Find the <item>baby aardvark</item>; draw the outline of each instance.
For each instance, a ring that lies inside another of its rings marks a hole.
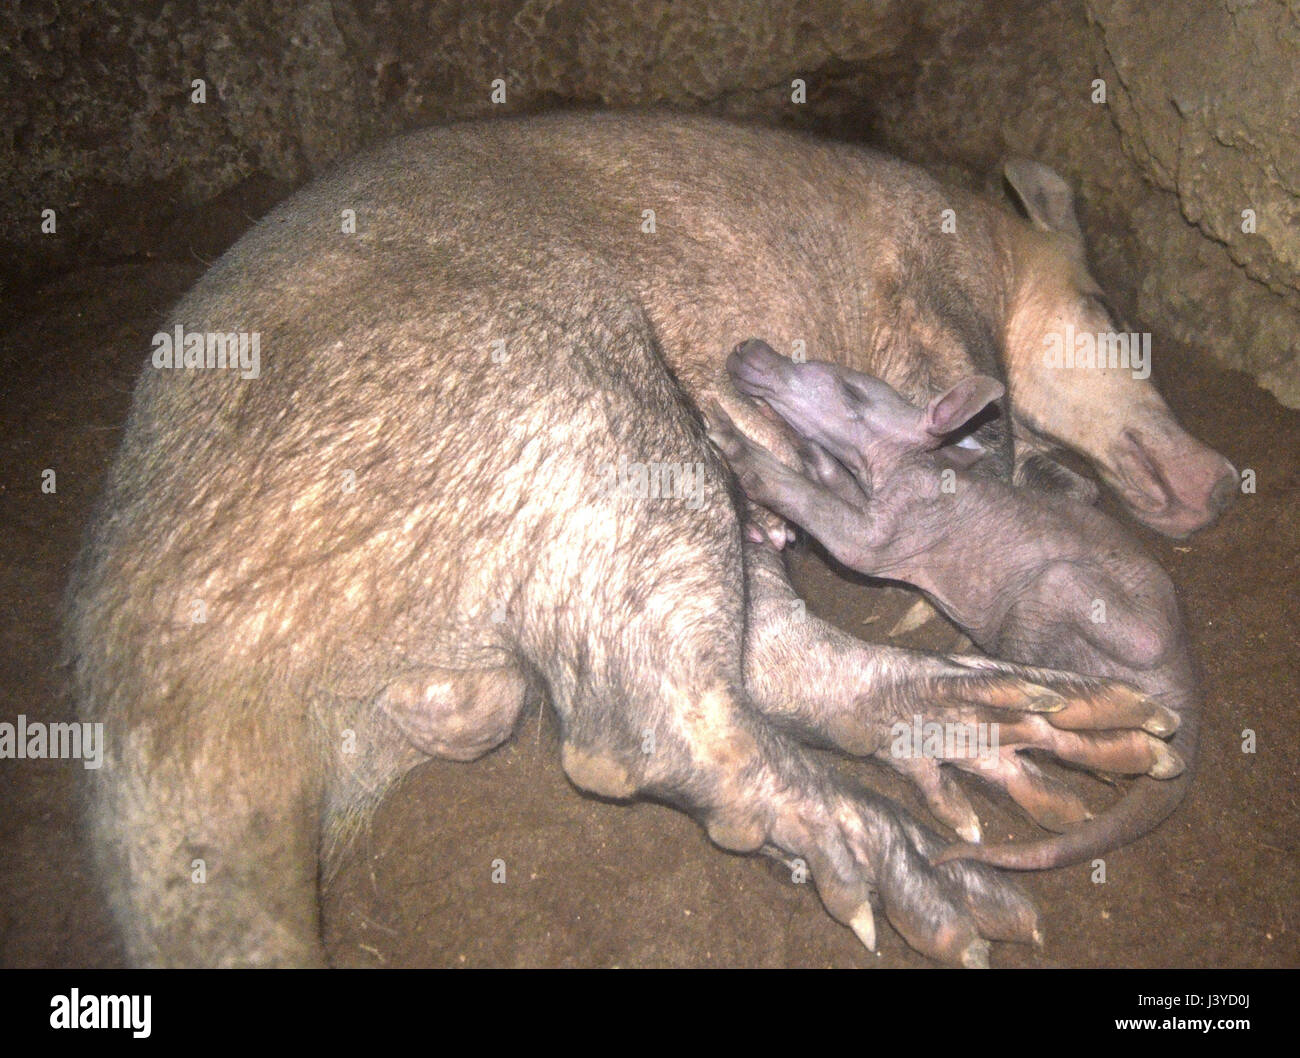
[[[1147,833],[1174,810],[1186,789],[1196,748],[1198,692],[1172,583],[1110,517],[1068,495],[1013,485],[999,476],[977,446],[958,432],[1003,392],[1001,383],[982,376],[966,377],[923,409],[909,403],[883,381],[832,364],[791,361],[756,339],[739,345],[727,363],[737,389],[764,402],[802,437],[803,473],[789,467],[725,423],[712,434],[751,500],[804,527],[842,564],[866,574],[904,581],[924,590],[981,648],[998,658],[1128,681],[1178,715],[1179,723],[1150,722],[1146,730],[1163,737],[1177,731],[1169,744],[1153,741],[1139,754],[1117,740],[1113,771],[1143,776],[1117,804],[1094,820],[1078,798],[1015,752],[1019,739],[1015,728],[1001,727],[1001,754],[992,761],[972,762],[968,767],[1010,770],[1013,785],[1033,795],[1019,799],[1041,824],[1057,831],[1088,820],[1055,838],[990,846],[964,844],[945,851],[940,860],[962,857],[1020,869],[1046,868],[1085,860]],[[1057,756],[1071,760],[1070,739],[1090,740],[1093,762],[1107,735],[1061,732]],[[954,787],[948,822],[968,814],[969,806]]]

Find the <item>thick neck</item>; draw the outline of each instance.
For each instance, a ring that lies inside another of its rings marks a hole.
[[[1045,560],[1036,541],[1027,543],[1019,537],[1019,509],[1023,499],[1010,484],[961,470],[954,471],[952,492],[944,491],[943,461],[932,457],[889,476],[889,494],[873,496],[873,506],[892,513],[875,529],[879,545],[873,548],[875,575],[905,581],[925,591],[982,646],[994,637],[1004,621],[1006,606],[1024,579],[1032,576]]]

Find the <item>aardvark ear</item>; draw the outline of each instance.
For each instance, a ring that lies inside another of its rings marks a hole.
[[[1003,384],[987,376],[971,376],[962,379],[946,392],[931,401],[925,413],[924,430],[932,437],[942,437],[959,429],[992,402],[998,400],[1005,391]]]
[[[1062,233],[1082,245],[1082,235],[1074,208],[1073,194],[1069,185],[1056,171],[1043,164],[1025,158],[1010,158],[1004,164],[1004,176],[1019,199],[1032,224],[1041,230]]]

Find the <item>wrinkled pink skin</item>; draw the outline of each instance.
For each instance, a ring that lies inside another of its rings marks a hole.
[[[1075,385],[1058,387],[1059,400],[1050,417],[1074,424],[1092,418],[1088,435],[1098,434],[1089,448],[1078,447],[1090,457],[1097,472],[1135,521],[1178,540],[1211,525],[1235,498],[1239,484],[1239,473],[1228,460],[1184,430],[1150,382],[1127,379],[1124,372],[1095,372],[1073,380]],[[1016,378],[1011,375],[1012,405],[1018,417],[1033,419],[1015,400]],[[1107,316],[1096,323],[1099,328],[1115,328]]]
[[[951,443],[952,436],[1003,389],[988,378],[965,378],[926,409],[915,408],[884,382],[833,364],[792,362],[756,340],[738,347],[728,365],[739,391],[768,405],[804,439],[804,474],[789,469],[746,440],[725,451],[750,499],[807,528],[837,559],[855,570],[919,586],[985,650],[998,658],[1128,681],[1179,715],[1181,722],[1170,746],[1187,766],[1195,759],[1199,697],[1174,590],[1167,576],[1111,518],[1066,494],[1014,487],[991,472],[979,449]],[[1191,768],[1176,778],[1139,778],[1123,799],[1102,815],[1052,839],[985,847],[970,844],[947,851],[943,858],[972,858],[1010,868],[1035,869],[1082,861],[1137,838],[1169,815],[1183,798]]]
[[[1211,524],[1235,498],[1239,481],[1237,471],[1227,460],[1180,429],[1169,429],[1169,420],[1158,420],[1147,429],[1137,425],[1125,429],[1114,449],[1114,465],[1118,473],[1104,475],[1136,520],[1168,536],[1180,539]]]
[[[1169,537],[1183,538],[1212,524],[1236,497],[1239,483],[1239,473],[1227,459],[1185,431],[1149,380],[1136,380],[1123,370],[1057,372],[1065,378],[1052,377],[1035,385],[1026,384],[1025,375],[1044,370],[1038,364],[1009,368],[1005,376],[1011,391],[1009,405],[1016,419],[1037,435],[1059,440],[1088,457],[1094,469],[1136,521]],[[1116,325],[1103,309],[1080,312],[1085,326],[1100,331],[1116,330]]]

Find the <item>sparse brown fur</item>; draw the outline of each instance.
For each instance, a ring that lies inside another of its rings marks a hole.
[[[1023,935],[1033,924],[1027,902],[986,869],[927,867],[937,841],[878,797],[845,791],[760,713],[779,707],[752,687],[840,682],[841,708],[913,704],[908,694],[954,678],[999,688],[1004,677],[930,659],[918,683],[899,652],[885,660],[844,636],[808,657],[850,663],[849,669],[773,677],[745,670],[746,605],[763,603],[741,552],[741,516],[697,410],[715,399],[760,438],[773,426],[727,385],[723,358],[738,339],[761,332],[786,349],[801,338],[811,357],[866,350],[872,369],[905,391],[943,381],[954,355],[994,358],[1005,292],[987,268],[1009,217],[892,159],[801,136],[667,114],[595,114],[460,125],[406,136],[367,153],[289,199],[246,234],[172,311],[163,329],[259,331],[263,361],[256,381],[213,370],[144,370],[119,455],[69,592],[68,642],[81,717],[107,725],[106,767],[89,778],[89,819],[100,871],[132,961],[152,965],[321,963],[316,881],[389,783],[423,756],[409,734],[412,673],[514,674],[475,724],[418,733],[450,755],[479,753],[510,728],[522,681],[549,694],[568,746],[622,764],[631,787],[728,822],[729,833],[806,856],[831,911],[865,933],[871,884],[914,942],[942,959],[968,960],[981,942],[969,907],[991,900],[1002,935]],[[601,468],[622,459],[698,467],[701,504],[603,493]],[[718,692],[703,741],[681,715]],[[940,209],[958,208],[958,235],[934,238]],[[927,281],[924,310],[889,307]],[[755,648],[748,657],[787,666],[789,654]],[[356,210],[357,235],[338,232],[342,209]],[[804,628],[814,647],[832,634],[811,620]],[[455,678],[424,682],[459,701]],[[949,285],[962,292],[954,313],[941,309]],[[656,210],[657,233],[641,232],[644,209]]]

